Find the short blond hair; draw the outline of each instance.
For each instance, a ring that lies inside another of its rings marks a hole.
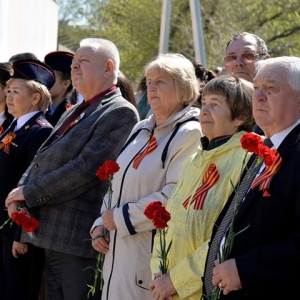
[[[34,93],[39,93],[41,97],[39,102],[38,103],[38,108],[45,113],[49,106],[50,106],[52,102],[50,93],[46,86],[36,81],[32,80],[30,80],[22,79],[27,87]],[[8,85],[16,79],[19,79],[17,78],[12,78],[7,81],[7,85]]]
[[[159,71],[172,77],[174,80],[176,91],[177,98],[181,101],[183,105],[187,105],[191,104],[198,98],[199,94],[199,84],[195,74],[195,70],[193,65],[191,61],[180,54],[174,53],[166,53],[164,54],[160,54],[147,64],[144,72],[147,78],[147,74],[152,71]]]

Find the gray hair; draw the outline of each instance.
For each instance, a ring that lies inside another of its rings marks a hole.
[[[148,72],[155,71],[159,71],[172,77],[174,80],[177,98],[180,100],[183,105],[188,105],[194,102],[198,98],[199,94],[199,84],[195,74],[195,70],[193,65],[191,61],[180,54],[172,53],[167,53],[163,54],[160,54],[147,64],[144,72],[147,77]]]
[[[267,46],[264,40],[258,36],[258,35],[246,32],[237,32],[231,37],[226,46],[226,50],[232,41],[241,39],[246,36],[249,35],[255,38],[255,39],[257,43],[258,49],[258,53],[263,54],[265,55],[263,57],[264,59],[267,54],[268,56],[268,51]]]
[[[235,77],[230,75],[221,75],[209,81],[204,87],[202,93],[202,97],[203,99],[206,95],[217,94],[225,97],[229,108],[231,113],[231,120],[239,119],[243,119],[244,123],[239,126],[238,130],[252,131],[255,125],[254,118],[252,112],[252,96],[254,89],[252,83],[244,79]]]
[[[294,91],[300,91],[300,59],[299,57],[287,56],[281,56],[283,57],[270,58],[265,60],[259,61],[255,62],[256,72],[255,78],[260,72],[262,72],[267,68],[273,66],[279,66],[285,69],[286,73],[282,73],[282,77],[288,76],[287,77],[288,82]]]
[[[80,41],[80,47],[85,46],[90,46],[95,47],[96,51],[97,50],[101,47],[101,52],[107,59],[111,59],[114,63],[115,66],[114,71],[115,78],[117,78],[120,66],[120,56],[119,51],[115,44],[112,42],[106,39],[96,38],[86,38]]]

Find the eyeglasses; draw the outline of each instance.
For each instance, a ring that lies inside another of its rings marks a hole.
[[[232,64],[236,61],[238,57],[240,57],[244,63],[251,63],[258,59],[256,58],[261,55],[266,55],[263,53],[257,53],[259,54],[252,52],[247,52],[239,55],[235,54],[231,54],[227,55],[223,58],[225,64],[228,65]]]

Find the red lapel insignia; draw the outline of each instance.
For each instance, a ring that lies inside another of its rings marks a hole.
[[[265,170],[252,182],[251,189],[253,189],[257,186],[259,185],[259,190],[263,190],[263,197],[267,197],[271,196],[269,189],[270,183],[274,175],[279,169],[282,163],[282,159],[280,155],[276,149],[274,151],[273,149],[275,155],[275,159],[272,165],[268,166],[266,166]]]

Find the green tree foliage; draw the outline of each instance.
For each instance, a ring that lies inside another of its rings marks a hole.
[[[100,37],[112,40],[120,50],[121,58],[121,69],[134,83],[141,77],[144,65],[158,54],[160,25],[162,6],[162,0],[60,0],[60,18],[59,35],[70,38],[77,47],[81,39],[87,37]],[[222,66],[222,59],[225,53],[225,48],[228,41],[235,32],[244,31],[256,33],[266,41],[271,56],[291,55],[300,56],[300,0],[266,0],[262,1],[244,0],[201,0],[201,12],[207,63],[207,67],[212,69],[219,65]],[[189,0],[172,0],[172,6],[169,51],[181,53],[190,59],[195,59],[189,2]]]

